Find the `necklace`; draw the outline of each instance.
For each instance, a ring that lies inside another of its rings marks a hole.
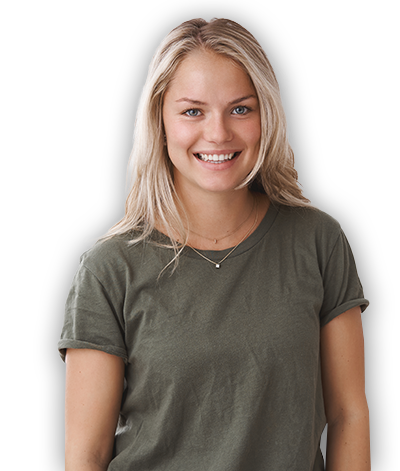
[[[189,231],[192,232],[192,233],[204,239],[212,241],[216,244],[217,244],[217,242],[222,240],[236,233],[248,220],[253,212],[255,204],[256,204],[256,198],[253,198],[253,204],[252,209],[247,218],[237,227],[235,229],[224,236],[220,238],[209,238],[197,233],[192,230]]]
[[[218,269],[221,267],[222,262],[224,262],[233,252],[247,237],[252,231],[256,225],[258,220],[258,204],[256,204],[256,214],[254,222],[250,229],[234,248],[222,259],[218,262],[216,262],[210,259],[198,251],[198,250],[191,246],[189,246],[191,249],[203,258],[209,262],[215,265],[215,268]]]

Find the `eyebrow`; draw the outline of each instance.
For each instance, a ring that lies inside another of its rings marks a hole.
[[[184,97],[175,101],[178,103],[179,102],[187,102],[196,105],[206,105],[206,103],[198,100],[194,100],[186,97]],[[241,102],[246,100],[250,98],[254,98],[257,99],[257,97],[253,94],[236,99],[231,102],[227,104],[229,105],[233,105]]]

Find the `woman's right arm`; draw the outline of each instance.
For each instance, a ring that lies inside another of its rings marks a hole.
[[[105,471],[111,461],[113,448],[115,431],[117,426],[123,390],[124,376],[124,362],[120,357],[95,350],[85,349],[68,349],[66,356],[66,393],[65,424],[66,428],[65,471]]]

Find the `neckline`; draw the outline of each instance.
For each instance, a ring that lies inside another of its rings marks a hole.
[[[278,213],[277,207],[271,202],[265,215],[256,229],[241,243],[237,247],[233,253],[229,257],[230,259],[238,256],[247,251],[259,242],[264,235],[269,231]],[[199,252],[212,260],[219,260],[226,256],[234,247],[230,247],[222,250],[197,250]],[[204,262],[203,258],[189,247],[185,247],[181,255],[187,256],[190,258],[196,258]]]

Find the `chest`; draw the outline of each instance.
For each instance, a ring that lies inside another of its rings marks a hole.
[[[139,283],[131,283],[124,308],[126,342],[129,352],[130,362],[135,365],[137,371],[153,372],[159,379],[177,378],[181,382],[197,381],[203,375],[211,371],[238,377],[247,369],[254,368],[264,377],[273,375],[294,362],[316,368],[319,356],[319,312],[323,298],[323,290],[317,263],[304,249],[285,255],[265,248],[260,252],[226,260],[218,270],[206,261],[187,257],[182,259],[178,268],[172,276],[166,276],[155,283],[150,277]]]

